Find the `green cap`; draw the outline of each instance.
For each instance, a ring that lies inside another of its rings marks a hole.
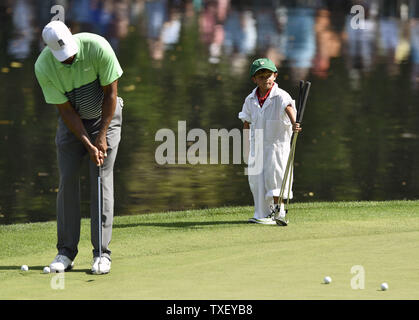
[[[262,69],[267,69],[273,72],[277,72],[277,69],[275,65],[270,59],[266,58],[262,58],[255,60],[252,64],[250,70],[250,76],[253,77],[256,72]]]

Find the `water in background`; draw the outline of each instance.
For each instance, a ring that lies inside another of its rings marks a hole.
[[[237,117],[245,98],[254,87],[248,76],[249,65],[256,58],[266,56],[275,62],[279,69],[278,84],[296,98],[299,79],[312,81],[312,88],[304,117],[303,131],[298,140],[295,163],[294,202],[315,201],[417,199],[419,194],[419,125],[418,98],[419,76],[419,4],[414,1],[359,1],[365,7],[366,19],[364,29],[351,29],[351,1],[254,1],[204,0],[106,1],[94,0],[30,1],[1,1],[0,13],[0,224],[54,220],[58,175],[54,138],[56,126],[56,107],[46,104],[33,71],[33,65],[43,45],[40,35],[43,27],[54,15],[49,12],[54,3],[65,7],[65,21],[74,33],[85,31],[98,33],[106,37],[116,52],[124,71],[119,83],[119,94],[125,101],[122,139],[115,167],[115,215],[124,215],[175,210],[252,204],[252,198],[244,170],[246,164],[206,165],[158,165],[155,160],[155,149],[162,143],[155,140],[155,134],[161,127],[177,131],[178,121],[186,121],[187,129],[200,128],[209,133],[210,129],[224,129],[242,128],[242,123]],[[83,217],[89,216],[87,158],[81,176]]]

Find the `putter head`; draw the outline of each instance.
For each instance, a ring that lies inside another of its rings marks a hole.
[[[280,226],[287,226],[289,222],[289,220],[286,220],[286,216],[288,212],[288,209],[285,209],[285,215],[281,217],[280,214],[279,210],[275,210],[274,219],[277,225]]]
[[[289,222],[289,220],[286,220],[284,216],[283,218],[281,217],[277,217],[279,218],[275,218],[275,221],[278,226],[287,226]]]

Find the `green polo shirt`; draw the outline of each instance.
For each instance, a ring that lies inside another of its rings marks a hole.
[[[35,64],[35,73],[44,95],[46,102],[50,104],[61,104],[69,101],[82,119],[93,119],[97,118],[101,115],[104,92],[102,86],[106,86],[113,82],[121,76],[123,72],[112,48],[106,39],[98,35],[90,33],[79,33],[73,35],[79,47],[79,51],[71,65],[64,64],[58,61],[47,47],[43,49]]]

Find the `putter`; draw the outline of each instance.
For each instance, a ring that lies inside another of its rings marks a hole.
[[[101,179],[102,173],[102,166],[99,166],[98,171],[98,220],[98,237],[99,243],[98,241],[99,253],[99,262],[102,256],[102,183]]]
[[[291,187],[291,181],[293,172],[296,144],[298,136],[298,132],[294,132],[293,134],[291,146],[289,155],[280,191],[280,194],[278,203],[281,204],[284,198],[284,193],[286,186],[287,180],[289,185],[288,191],[287,204],[287,208],[289,204],[289,195]],[[297,105],[297,115],[296,122],[301,124],[302,122],[307,100],[309,92],[311,85],[311,83],[307,81],[305,82],[301,80],[299,87],[299,95]],[[287,226],[289,221],[279,219],[279,213],[275,213],[274,218],[278,226]]]
[[[297,104],[297,114],[298,116],[298,112],[301,108],[302,99],[303,95],[304,85],[304,81],[302,80],[300,80],[299,85],[299,92]]]

